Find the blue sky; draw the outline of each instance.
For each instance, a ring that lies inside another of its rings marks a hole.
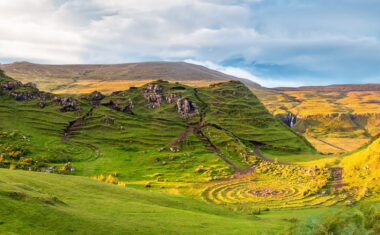
[[[87,63],[119,63],[162,60],[173,61],[185,61],[203,65],[229,74],[254,80],[265,86],[284,86],[321,85],[343,83],[369,83],[380,82],[380,0],[203,0],[13,0],[0,2],[0,62],[27,61],[39,63],[60,64]]]

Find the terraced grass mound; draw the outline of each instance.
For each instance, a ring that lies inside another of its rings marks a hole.
[[[265,162],[256,165],[252,173],[244,175],[235,179],[222,181],[208,184],[206,189],[202,194],[203,199],[209,202],[222,205],[237,210],[258,210],[292,208],[305,208],[329,206],[335,205],[346,198],[344,195],[338,195],[334,193],[334,189],[328,186],[331,179],[329,169],[315,167],[309,168]]]
[[[243,210],[248,210],[255,208],[264,210],[268,208],[270,209],[289,208],[305,208],[336,205],[335,204],[341,200],[334,195],[324,195],[320,193],[315,195],[304,195],[309,189],[309,185],[292,182],[287,181],[289,180],[273,179],[265,177],[260,178],[237,180],[219,183],[207,189],[203,194],[204,199],[211,203],[220,204],[230,207],[239,207]]]

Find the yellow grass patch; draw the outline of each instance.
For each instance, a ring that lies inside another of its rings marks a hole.
[[[118,80],[110,81],[88,80],[81,80],[53,91],[54,93],[61,94],[81,94],[90,93],[94,91],[99,91],[105,94],[109,94],[115,91],[126,90],[132,87],[140,87],[154,80],[136,80],[132,81],[124,80],[116,81]],[[178,81],[179,83],[195,87],[199,87],[208,86],[213,83],[221,81],[212,81],[214,82],[206,81]]]
[[[336,155],[344,153],[353,151],[368,143],[370,139],[368,138],[316,138],[308,136],[305,136],[307,139],[319,152],[327,154],[336,154]]]

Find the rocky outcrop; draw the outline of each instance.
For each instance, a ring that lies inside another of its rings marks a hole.
[[[22,83],[17,81],[9,81],[5,82],[2,82],[0,85],[1,88],[7,90],[14,90],[18,88],[22,87]]]
[[[89,101],[92,105],[99,105],[101,100],[103,100],[106,96],[101,93],[102,92],[95,91],[93,92],[88,95],[84,95],[79,98],[85,100]]]
[[[28,83],[24,84],[18,81],[10,80],[12,81],[0,81],[0,90],[2,90],[5,94],[10,96],[14,98],[15,100],[20,101],[29,101],[35,99],[39,99],[43,101],[49,100],[53,97],[51,94],[39,91],[37,88],[36,84],[32,83]]]
[[[149,107],[154,109],[160,107],[163,99],[163,88],[161,85],[157,84],[149,84],[147,88],[142,90],[145,100],[149,103]]]
[[[182,117],[186,118],[190,118],[197,114],[198,114],[198,110],[196,104],[191,101],[190,99],[186,98],[181,98],[177,100],[176,107],[178,112]]]
[[[61,112],[67,112],[78,111],[80,110],[80,106],[79,103],[70,97],[54,97],[54,99],[53,99],[57,104],[61,106],[60,109]]]
[[[90,103],[95,104],[99,104],[101,100],[103,100],[106,96],[101,93],[102,92],[95,91],[91,93],[90,93],[88,97],[88,101],[89,99]]]
[[[132,114],[134,114],[132,110],[134,107],[133,103],[131,99],[130,99],[125,103],[114,101],[112,100],[108,102],[103,104],[105,106],[112,109],[117,111],[126,113],[134,115]]]
[[[171,103],[177,102],[177,100],[181,98],[181,95],[179,94],[172,93],[165,97],[166,101],[168,104],[173,104]]]

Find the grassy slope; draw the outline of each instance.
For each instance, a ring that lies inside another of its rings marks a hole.
[[[183,197],[122,187],[93,180],[85,177],[61,175],[0,169],[0,234],[7,234],[145,234],[277,234],[292,225],[291,219],[302,222],[317,222],[326,215],[345,208],[339,207],[272,211],[256,216],[240,213],[231,212],[218,206]]]
[[[378,138],[366,147],[360,150],[343,158],[341,164],[344,169],[344,180],[359,198],[361,198],[364,196],[371,196],[378,197],[375,192],[379,192],[380,188],[380,138]]]
[[[139,88],[126,91],[122,94],[107,98],[103,103],[113,100],[122,103],[133,99],[134,106],[133,111],[135,115],[119,112],[103,106],[97,107],[89,118],[85,121],[83,126],[76,129],[68,142],[62,142],[63,130],[68,123],[84,115],[90,108],[89,104],[82,103],[82,111],[78,113],[60,113],[56,105],[52,104],[43,109],[37,108],[37,101],[23,102],[18,102],[5,96],[1,97],[2,101],[0,107],[0,128],[6,131],[12,131],[16,130],[30,139],[31,147],[30,157],[37,159],[45,159],[54,163],[73,161],[78,174],[88,175],[109,174],[115,172],[121,173],[121,179],[136,180],[157,180],[149,176],[158,173],[173,180],[184,180],[188,182],[207,180],[209,176],[202,175],[194,172],[197,167],[202,166],[228,172],[228,166],[199,139],[192,132],[180,145],[181,152],[173,153],[167,150],[160,152],[158,148],[167,147],[186,129],[187,124],[198,122],[200,115],[196,115],[190,119],[184,119],[176,112],[175,103],[168,104],[164,101],[160,108],[150,109]],[[201,113],[206,112],[205,120],[225,127],[227,131],[222,131],[223,136],[230,138],[226,143],[216,136],[211,140],[220,145],[234,143],[237,139],[241,142],[237,148],[226,156],[243,168],[248,167],[239,154],[241,149],[245,150],[254,148],[248,141],[258,141],[272,147],[299,154],[313,151],[309,145],[300,137],[296,135],[269,114],[252,93],[241,83],[230,82],[210,89],[200,89],[198,94],[210,104],[205,106],[195,95],[193,88],[185,86],[185,90],[175,90],[176,94],[181,94],[196,103]],[[171,87],[178,86],[177,84],[161,82],[165,95],[172,93]],[[104,116],[115,121],[111,124],[103,123]],[[236,96],[229,94],[236,90],[240,94]],[[239,105],[239,114],[232,111]],[[222,100],[225,104],[221,105]]]
[[[262,219],[258,219],[253,216],[245,216],[230,212],[219,207],[194,200],[182,197],[121,187],[81,177],[59,175],[0,169],[0,232],[11,232],[23,234],[65,234],[69,233],[82,234],[104,234],[108,233],[117,234],[160,234],[164,233],[169,234],[239,234],[274,233],[290,224],[283,220],[289,213],[296,215],[300,213],[285,212],[284,215],[270,214],[265,215]]]

